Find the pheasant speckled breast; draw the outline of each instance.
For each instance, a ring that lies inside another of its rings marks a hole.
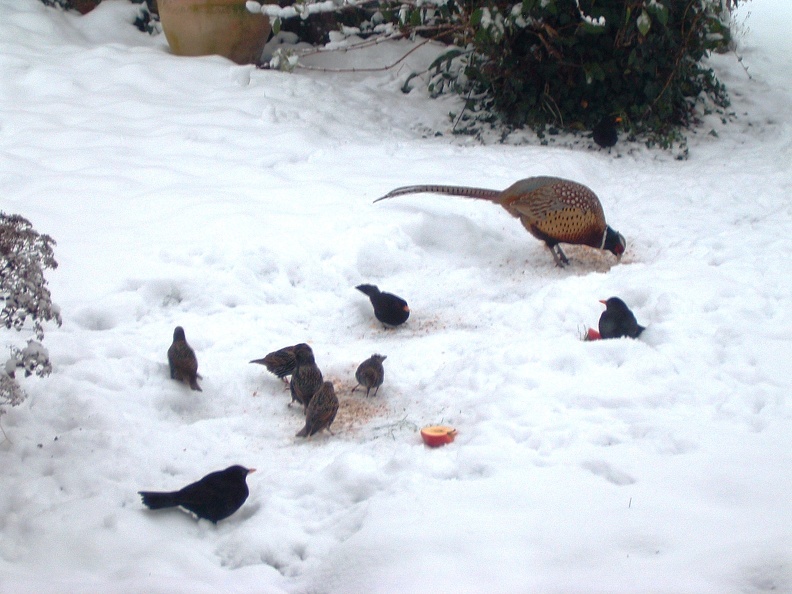
[[[463,186],[425,185],[407,186],[396,189],[375,201],[416,193],[432,193],[486,200],[500,205],[513,216],[519,218],[524,227],[535,237],[545,242],[558,266],[568,265],[568,260],[560,247],[560,243],[583,245],[610,251],[620,259],[626,248],[626,242],[623,236],[607,225],[601,203],[592,190],[577,182],[549,176],[539,176],[520,180],[505,190],[501,191],[491,189]]]
[[[562,243],[585,245],[596,248],[601,248],[607,225],[602,207],[596,195],[587,187],[579,183],[556,178],[538,177],[519,181],[502,192],[500,199],[501,204],[514,216],[520,219],[525,228],[535,237],[551,245]]]

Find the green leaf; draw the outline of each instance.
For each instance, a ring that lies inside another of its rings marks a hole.
[[[605,81],[605,72],[599,63],[594,62],[592,63],[588,63],[583,65],[584,72],[586,77],[586,83],[591,84],[594,80],[599,81]]]
[[[272,31],[273,35],[278,35],[281,29],[281,18],[276,16],[272,23]]]
[[[637,27],[642,36],[646,36],[650,30],[651,24],[651,20],[646,10],[644,9],[639,16],[637,20]]]
[[[590,34],[597,35],[604,33],[606,31],[606,27],[603,25],[599,25],[591,23],[587,21],[583,21],[580,26],[583,32]]]
[[[439,56],[431,63],[428,69],[429,70],[436,68],[439,70],[441,65],[445,60],[449,66],[453,59],[463,53],[463,50],[459,48],[452,48]]]
[[[479,8],[474,10],[470,18],[470,23],[473,28],[478,28],[482,20],[483,14],[483,8]]]
[[[653,3],[648,6],[649,10],[653,13],[663,27],[666,27],[667,25],[669,14],[668,8],[665,5],[657,3]]]
[[[531,13],[535,8],[538,0],[522,0],[522,14],[527,15]]]

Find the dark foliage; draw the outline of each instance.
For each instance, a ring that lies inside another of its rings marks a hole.
[[[627,129],[665,144],[676,139],[676,131],[695,123],[697,101],[703,96],[721,108],[729,104],[724,87],[701,61],[710,51],[728,43],[729,33],[721,0],[579,0],[526,0],[516,4],[498,1],[487,4],[476,2],[457,5],[455,47],[433,64],[432,90],[438,93],[450,88],[467,96],[467,122],[495,121],[508,128],[529,126],[541,134],[556,129],[591,130],[605,117],[621,116]]]

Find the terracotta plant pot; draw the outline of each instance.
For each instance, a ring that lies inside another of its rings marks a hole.
[[[158,0],[158,10],[162,27],[172,52],[178,55],[187,56],[220,55],[228,58],[239,64],[256,63],[267,41],[271,27],[268,17],[262,14],[253,14],[246,9],[245,0]]]
[[[81,14],[86,14],[95,8],[102,0],[72,0],[69,5],[76,10]]]

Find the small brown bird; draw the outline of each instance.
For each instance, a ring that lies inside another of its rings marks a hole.
[[[592,190],[576,182],[555,177],[543,176],[523,179],[502,191],[464,186],[426,185],[408,186],[397,188],[374,202],[412,193],[433,193],[487,200],[500,205],[513,216],[519,219],[525,228],[535,237],[545,242],[558,266],[568,265],[568,260],[560,247],[560,243],[583,245],[611,251],[619,259],[626,249],[626,242],[623,236],[607,225],[601,203]]]
[[[184,329],[178,325],[174,330],[172,343],[168,350],[168,358],[170,370],[170,378],[189,383],[192,390],[202,391],[197,382],[197,376],[198,362],[194,351],[186,341]]]
[[[295,346],[290,346],[271,352],[261,359],[252,360],[249,362],[264,365],[269,372],[275,375],[282,380],[288,385],[289,381],[284,378],[293,374],[296,366]]]
[[[355,376],[358,383],[352,391],[353,393],[358,386],[365,386],[367,398],[371,389],[375,387],[375,397],[384,380],[384,369],[382,363],[387,357],[379,354],[373,354],[372,356],[360,364],[356,371]]]
[[[292,398],[292,402],[297,401],[305,407],[307,407],[315,393],[322,387],[323,377],[321,372],[315,362],[313,351],[309,345],[302,343],[294,346],[294,352],[296,360],[296,366],[290,384],[290,389]]]
[[[296,434],[296,437],[308,437],[326,428],[332,434],[330,427],[334,420],[339,407],[339,402],[335,392],[333,384],[329,381],[325,381],[319,390],[310,401],[306,410],[306,420],[304,428]]]
[[[159,509],[173,507],[181,507],[193,513],[200,518],[209,520],[215,524],[231,515],[241,507],[248,497],[249,491],[246,482],[246,477],[257,469],[234,465],[224,470],[213,472],[177,491],[171,492],[157,492],[141,491],[142,502],[151,509]]]
[[[377,286],[368,284],[357,285],[356,289],[364,293],[369,297],[373,307],[375,316],[379,321],[388,326],[397,326],[402,324],[410,317],[410,310],[406,301],[400,297],[390,293],[380,291]]]
[[[623,337],[638,338],[645,327],[638,324],[635,316],[622,299],[616,297],[612,297],[606,300],[600,300],[606,307],[599,320],[598,326],[601,339],[618,338]]]

